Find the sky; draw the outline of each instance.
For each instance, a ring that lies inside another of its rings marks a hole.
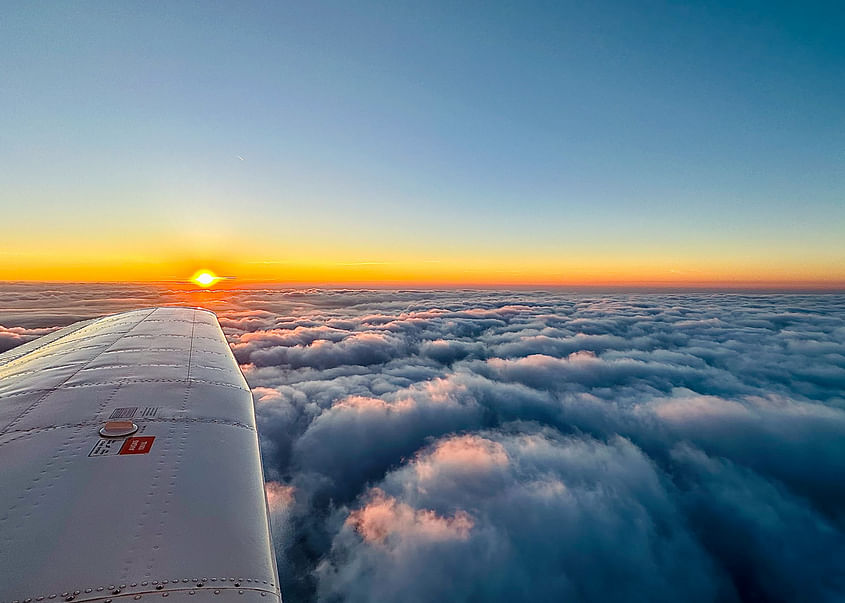
[[[252,2],[4,2],[0,8],[0,280],[182,280],[201,267],[245,281],[436,284],[673,284],[845,286],[845,40],[845,10],[837,3],[721,2],[644,2],[310,2],[306,3]]]
[[[253,393],[283,599],[291,603],[578,601],[838,603],[845,595],[845,294],[634,293],[567,293],[543,291],[250,288],[211,291],[146,284],[69,284],[17,283],[0,287],[0,352],[72,322],[124,310],[169,304],[199,306],[214,310]],[[14,367],[5,367],[0,353],[0,378],[13,379]]]

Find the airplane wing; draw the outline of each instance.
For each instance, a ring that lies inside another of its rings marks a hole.
[[[131,603],[166,599],[166,603],[280,603],[251,394],[213,313],[193,308],[150,308],[75,324],[0,355],[0,603],[104,602]]]

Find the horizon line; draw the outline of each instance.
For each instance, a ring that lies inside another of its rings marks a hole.
[[[178,285],[188,289],[210,292],[217,292],[232,289],[270,286],[282,288],[367,289],[506,289],[523,290],[527,289],[616,290],[709,291],[735,291],[845,293],[845,281],[733,281],[729,280],[695,281],[592,281],[588,282],[564,281],[511,282],[447,281],[410,281],[385,279],[369,281],[304,281],[273,279],[242,279],[226,276],[219,286],[201,289],[185,278],[134,280],[102,279],[90,280],[50,279],[0,280],[0,286],[8,284],[97,285]]]

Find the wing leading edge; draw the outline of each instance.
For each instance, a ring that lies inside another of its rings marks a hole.
[[[149,600],[221,602],[280,601],[251,394],[213,313],[193,308],[152,308],[110,316],[75,325],[0,355],[0,603],[36,603],[56,601],[128,601]],[[99,430],[107,425],[117,433],[134,432],[120,437],[102,437]]]

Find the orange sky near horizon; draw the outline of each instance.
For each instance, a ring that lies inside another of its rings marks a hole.
[[[769,265],[763,258],[747,257],[736,261],[713,259],[707,262],[691,258],[679,261],[675,258],[551,257],[526,258],[488,257],[460,257],[419,260],[404,257],[393,261],[280,260],[256,260],[216,257],[161,258],[123,255],[87,257],[76,254],[25,254],[0,251],[0,281],[109,282],[188,282],[198,270],[207,270],[229,279],[217,284],[215,289],[241,284],[268,283],[296,285],[405,286],[592,286],[738,287],[822,289],[845,289],[845,269],[837,265],[796,261],[786,264]]]
[[[337,220],[315,223],[292,221],[284,227],[277,226],[279,218],[242,210],[233,202],[220,211],[181,212],[178,219],[152,221],[142,208],[125,205],[118,229],[115,215],[96,223],[69,216],[63,227],[54,215],[44,222],[39,239],[24,230],[10,232],[0,242],[0,281],[131,282],[186,282],[201,268],[231,279],[221,285],[252,283],[341,286],[635,286],[755,288],[845,289],[845,248],[832,240],[832,232],[812,235],[796,229],[788,237],[751,231],[726,235],[710,229],[693,236],[667,228],[653,238],[634,229],[625,230],[611,224],[592,231],[573,227],[534,233],[526,228],[492,232],[480,227],[422,228],[410,223],[398,228],[347,225]]]

